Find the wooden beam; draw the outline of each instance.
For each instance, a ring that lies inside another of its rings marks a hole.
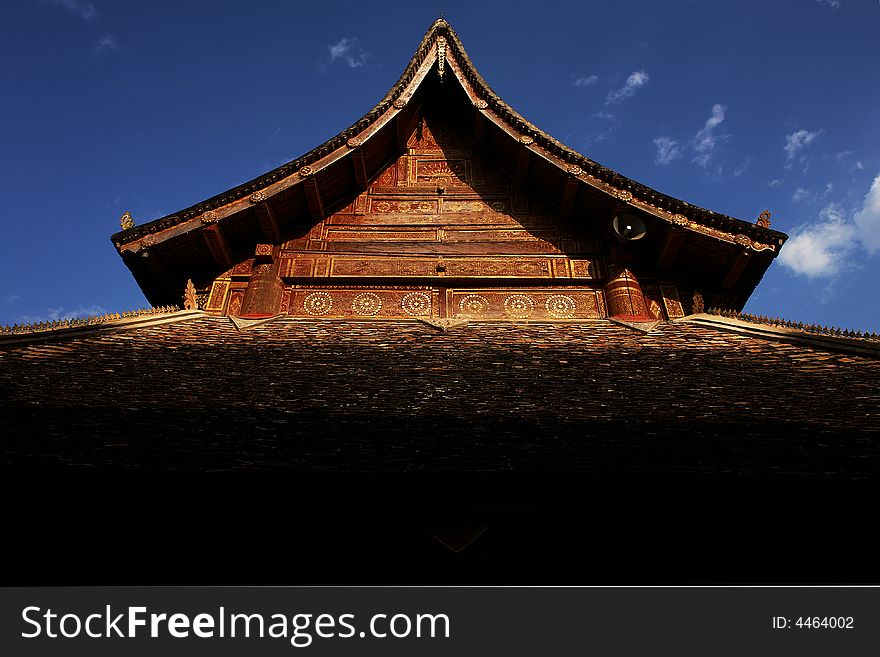
[[[278,221],[276,217],[268,201],[257,204],[253,206],[260,228],[267,242],[277,245],[281,240],[281,233]]]
[[[220,267],[227,268],[232,265],[232,253],[221,227],[217,223],[203,227],[202,234],[215,261]]]
[[[668,270],[673,266],[684,239],[684,231],[673,227],[669,227],[664,235],[660,251],[658,266],[659,270]]]
[[[325,214],[324,205],[316,179],[313,176],[303,182],[303,186],[312,218],[319,221],[325,218]]]
[[[486,122],[481,112],[477,111],[474,117],[474,133],[475,151],[481,152],[484,146],[486,131]]]
[[[397,144],[399,152],[405,152],[407,148],[407,144],[409,133],[407,126],[408,123],[404,110],[397,114],[395,121],[396,123]]]
[[[525,186],[528,179],[531,152],[525,144],[520,149],[517,161],[515,180],[517,185],[521,187]]]
[[[750,259],[750,253],[746,250],[742,250],[732,259],[729,265],[722,284],[722,289],[727,290],[732,289],[736,284]]]
[[[365,164],[365,160],[362,148],[356,148],[351,155],[354,175],[357,186],[360,191],[365,191],[368,186],[368,178]]]
[[[579,185],[576,177],[569,174],[564,185],[562,199],[560,205],[560,216],[564,219],[569,219],[572,215]]]

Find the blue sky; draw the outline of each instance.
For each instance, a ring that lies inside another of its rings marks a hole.
[[[375,104],[398,78],[428,26],[442,12],[461,37],[475,65],[499,95],[532,122],[587,156],[665,193],[752,222],[764,208],[773,211],[772,226],[793,236],[746,307],[750,312],[854,329],[880,331],[880,100],[880,3],[876,0],[669,0],[665,2],[396,2],[370,3],[250,1],[121,3],[98,0],[10,0],[0,6],[0,124],[2,209],[0,324],[137,308],[147,304],[108,240],[126,209],[141,223],[172,213],[297,157],[348,126]]]

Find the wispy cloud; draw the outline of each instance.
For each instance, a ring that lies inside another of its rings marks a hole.
[[[5,303],[6,305],[10,305],[14,303],[22,298],[18,295],[10,295],[5,298]]]
[[[598,76],[594,74],[584,77],[578,77],[573,80],[574,87],[586,87],[594,84],[598,81]]]
[[[840,204],[831,202],[820,211],[818,221],[801,227],[795,230],[792,237],[784,246],[779,256],[780,262],[795,273],[812,278],[831,278],[854,266],[859,248],[864,249],[869,257],[877,253],[880,248],[880,174],[874,180],[859,209],[850,218]],[[826,192],[831,190],[826,185]]]
[[[735,169],[733,173],[733,177],[738,177],[744,173],[749,167],[751,163],[751,156],[747,156],[740,165],[740,166]]]
[[[109,311],[100,305],[92,305],[90,306],[80,306],[71,310],[67,310],[62,306],[54,308],[47,308],[44,313],[37,315],[22,315],[17,317],[15,321],[19,324],[25,324],[59,320],[63,320],[105,314]]]
[[[41,0],[41,3],[47,5],[61,7],[77,15],[86,20],[91,19],[98,15],[95,7],[92,3],[85,0]]]
[[[692,141],[692,145],[695,152],[693,162],[704,168],[708,165],[713,153],[716,144],[719,140],[728,138],[730,135],[720,135],[716,134],[716,128],[724,121],[726,108],[720,104],[713,105],[711,115],[701,130],[697,132]]]
[[[862,207],[855,213],[853,220],[858,231],[860,242],[872,257],[880,248],[880,175],[877,175],[863,201]]]
[[[333,64],[335,61],[340,60],[351,68],[359,68],[365,65],[370,57],[369,53],[364,52],[357,37],[343,37],[335,44],[326,46],[330,55],[330,59],[327,65]]]
[[[833,9],[838,9],[841,4],[840,0],[816,0],[816,5],[822,5],[827,6]]]
[[[774,179],[767,183],[767,186],[773,188],[773,187],[777,187],[783,184],[784,181],[780,179]]]
[[[804,201],[810,198],[811,194],[808,190],[802,187],[797,187],[792,196],[792,201],[797,203]]]
[[[822,129],[815,131],[810,131],[802,129],[785,136],[786,143],[783,149],[786,155],[786,160],[790,166],[792,161],[818,137],[823,133]]]
[[[94,50],[97,52],[110,52],[119,50],[119,43],[113,36],[108,34],[103,36],[103,37],[94,43]]]
[[[625,83],[621,88],[610,91],[605,104],[617,104],[633,96],[635,92],[649,82],[649,76],[643,69],[630,74]]]
[[[616,127],[620,125],[620,122],[615,115],[604,111],[600,111],[591,115],[591,118],[600,120],[605,123],[605,127],[598,130],[589,135],[588,139],[594,143],[600,142],[605,140],[609,137]]]
[[[681,156],[681,148],[679,143],[675,140],[666,136],[661,136],[654,139],[653,142],[657,149],[657,153],[655,159],[655,163],[666,166],[676,159]]]

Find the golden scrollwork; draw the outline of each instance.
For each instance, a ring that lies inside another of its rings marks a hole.
[[[135,223],[130,212],[125,212],[120,219],[120,225],[123,230],[128,230],[134,227]]]
[[[437,40],[437,51],[438,73],[439,76],[442,80],[445,70],[446,51],[447,45],[445,37],[440,36]]]

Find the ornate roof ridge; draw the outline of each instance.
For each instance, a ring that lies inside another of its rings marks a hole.
[[[174,321],[180,321],[205,314],[201,311],[183,310],[176,306],[169,305],[66,319],[0,326],[0,345],[70,336],[113,328],[138,328],[155,324],[167,323],[170,319]]]
[[[445,19],[439,17],[429,28],[399,79],[376,105],[351,126],[305,154],[258,177],[173,214],[115,233],[110,237],[113,242],[127,242],[170,228],[204,213],[245,198],[280,180],[288,177],[328,155],[362,132],[378,119],[397,101],[426,59],[436,41],[442,36],[461,64],[461,69],[468,82],[478,91],[482,101],[509,126],[521,132],[524,138],[529,139],[568,164],[570,171],[579,170],[577,175],[585,174],[615,188],[618,195],[626,201],[636,197],[642,202],[662,209],[686,222],[695,220],[704,226],[742,233],[758,242],[783,243],[787,235],[758,223],[752,223],[696,206],[653,189],[594,161],[562,143],[523,117],[500,98],[477,70],[456,33]]]
[[[697,313],[675,321],[683,323],[693,323],[754,336],[806,345],[828,351],[841,351],[874,358],[880,358],[880,335],[870,333],[804,323],[743,313],[737,311],[712,308],[703,313]]]

